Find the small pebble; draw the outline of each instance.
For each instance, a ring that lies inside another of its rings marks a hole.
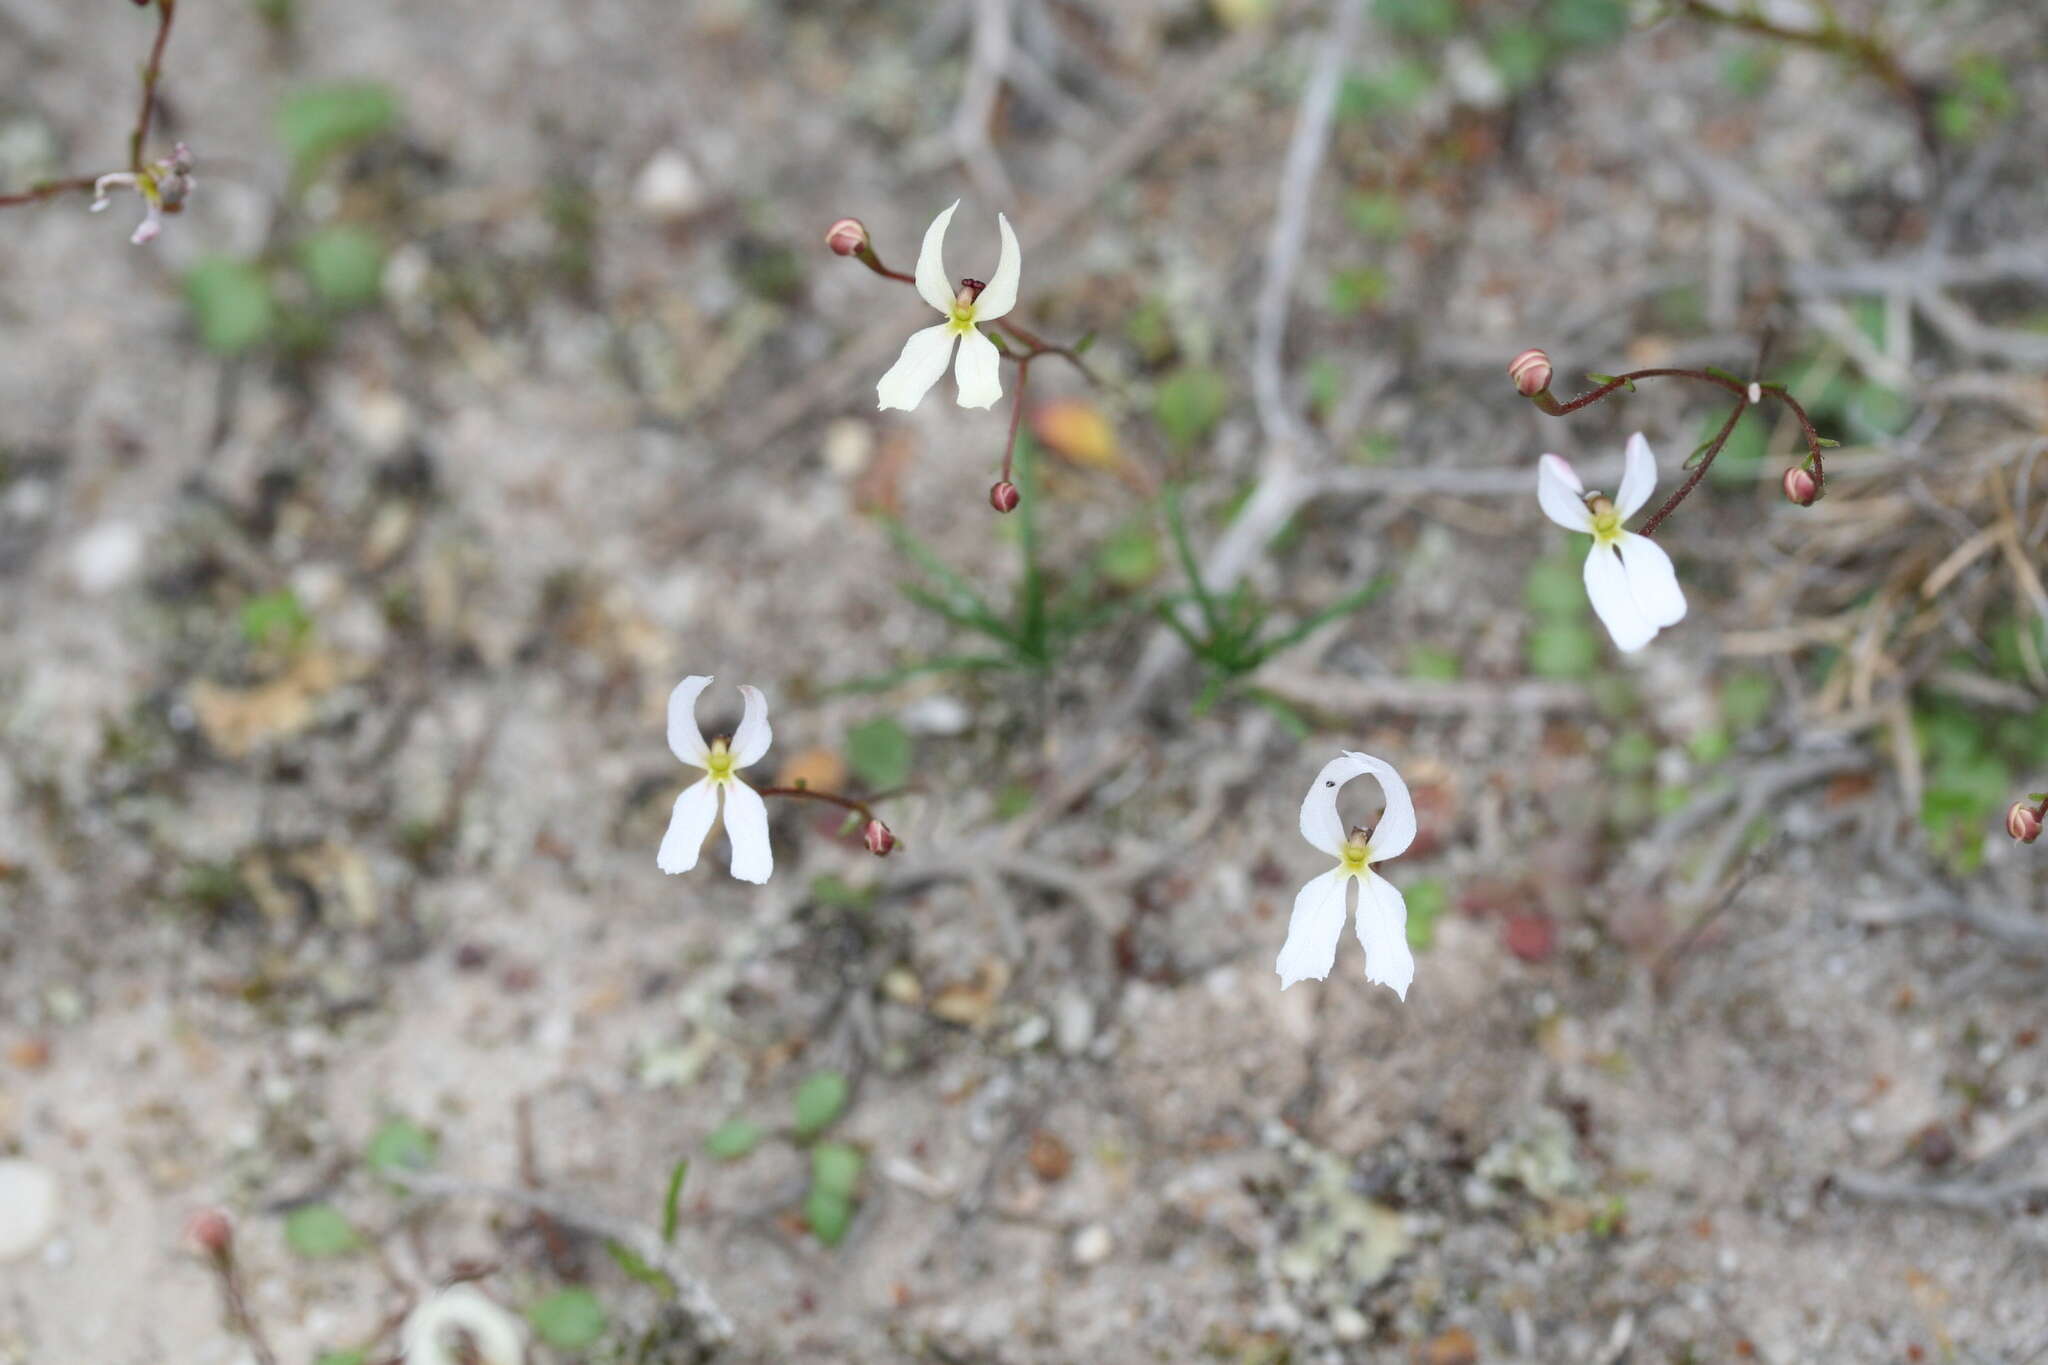
[[[1091,1224],[1076,1232],[1070,1248],[1075,1263],[1086,1268],[1100,1264],[1108,1258],[1113,1248],[1113,1239],[1108,1229],[1100,1224]]]
[[[1364,1315],[1354,1308],[1346,1306],[1336,1309],[1331,1315],[1329,1321],[1332,1334],[1339,1342],[1354,1342],[1364,1339],[1369,1329],[1369,1324]]]
[[[682,153],[674,149],[664,149],[649,160],[635,180],[632,192],[634,206],[649,217],[671,221],[687,218],[705,207],[706,191],[702,179]]]
[[[108,521],[95,526],[80,538],[73,549],[72,568],[75,579],[86,592],[97,595],[113,591],[128,583],[141,568],[144,556],[144,539],[141,531],[130,522]]]
[[[24,1159],[0,1159],[0,1261],[22,1258],[33,1252],[50,1236],[57,1223],[58,1187],[55,1176],[47,1167]]]

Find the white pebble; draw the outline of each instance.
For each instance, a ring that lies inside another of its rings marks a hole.
[[[0,1159],[0,1261],[20,1258],[32,1252],[49,1237],[57,1222],[58,1186],[54,1174],[45,1166],[23,1159]]]
[[[1098,1223],[1088,1225],[1075,1234],[1072,1242],[1071,1251],[1074,1260],[1078,1265],[1086,1267],[1100,1264],[1108,1258],[1113,1248],[1113,1238],[1106,1227]]]
[[[133,578],[144,561],[144,537],[133,523],[115,520],[101,523],[85,533],[74,546],[72,558],[73,575],[83,590],[96,595],[106,593],[123,586]]]

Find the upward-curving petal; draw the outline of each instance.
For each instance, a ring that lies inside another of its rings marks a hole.
[[[955,370],[959,407],[986,409],[1001,398],[1000,354],[993,342],[979,331],[970,328],[962,335]]]
[[[897,360],[876,385],[879,409],[914,410],[925,395],[944,373],[951,353],[954,332],[951,323],[943,323],[915,332],[908,338]]]
[[[1381,786],[1384,798],[1384,810],[1370,840],[1372,861],[1377,862],[1397,856],[1405,851],[1413,841],[1417,827],[1413,802],[1405,782],[1391,765],[1382,760],[1360,753],[1347,751],[1345,756],[1357,764],[1360,772],[1372,775]]]
[[[767,703],[759,689],[744,685],[739,688],[744,700],[743,717],[731,741],[732,760],[734,768],[744,768],[758,761],[769,749],[772,739],[772,733],[767,717]]]
[[[1657,632],[1657,627],[1643,615],[1630,588],[1627,570],[1615,548],[1595,544],[1585,564],[1584,583],[1596,614],[1609,631],[1617,648],[1624,652],[1633,652],[1645,646]]]
[[[659,847],[656,861],[660,871],[673,875],[689,871],[696,866],[704,840],[716,817],[718,809],[717,784],[707,775],[681,792],[673,806],[671,820]]]
[[[1635,533],[1624,532],[1617,544],[1632,596],[1643,617],[1653,626],[1660,628],[1673,625],[1686,614],[1686,603],[1670,557],[1656,542]]]
[[[1405,1002],[1405,993],[1413,979],[1415,964],[1406,933],[1406,909],[1403,894],[1385,879],[1369,872],[1363,878],[1356,924],[1357,934],[1365,950],[1367,981],[1391,987]]]
[[[1016,303],[1021,271],[1021,253],[1016,236],[1005,215],[999,213],[998,221],[1001,244],[997,267],[976,302],[975,319],[978,323],[996,320],[1011,311]]]
[[[1655,457],[1642,433],[1638,432],[1631,435],[1626,445],[1624,474],[1615,497],[1616,510],[1623,521],[1631,517],[1647,503],[1655,487],[1657,475]]]
[[[954,203],[941,212],[929,226],[923,239],[914,274],[917,292],[931,306],[950,317],[955,297],[955,289],[945,267],[943,256],[943,243],[948,227],[960,201],[956,199]]]
[[[1298,893],[1290,918],[1287,936],[1274,964],[1284,989],[1303,979],[1325,979],[1332,968],[1346,913],[1350,876],[1339,868],[1310,880]]]
[[[1303,836],[1313,847],[1334,858],[1341,857],[1346,838],[1345,828],[1337,810],[1338,795],[1344,784],[1367,770],[1359,764],[1357,754],[1343,753],[1323,766],[1306,795],[1300,809],[1300,829]]]
[[[1592,515],[1583,501],[1583,484],[1569,464],[1557,455],[1546,453],[1539,458],[1538,477],[1539,504],[1547,517],[1568,530],[1590,534],[1593,528]]]
[[[694,707],[699,696],[714,680],[709,674],[688,676],[672,690],[667,706],[667,738],[672,751],[682,762],[701,768],[706,766],[708,749],[694,718]]]
[[[521,1365],[525,1357],[523,1335],[519,1319],[468,1284],[455,1284],[427,1298],[409,1314],[400,1333],[404,1365],[452,1365],[457,1359],[475,1359],[482,1365]],[[449,1340],[458,1334],[465,1337],[470,1350],[458,1355]]]
[[[765,803],[759,794],[742,781],[735,779],[726,784],[724,814],[726,831],[731,847],[731,873],[736,878],[757,884],[766,883],[773,871],[773,859]]]

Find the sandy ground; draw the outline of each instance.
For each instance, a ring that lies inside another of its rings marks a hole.
[[[1869,721],[1830,723],[1806,656],[1745,653],[1822,583],[1769,461],[1749,482],[1710,483],[1671,526],[1693,613],[1649,651],[1576,680],[1529,678],[1527,579],[1563,550],[1523,483],[1541,449],[1597,466],[1641,427],[1674,470],[1710,407],[1671,387],[1559,424],[1516,400],[1500,368],[1524,344],[1549,345],[1561,371],[1748,362],[1762,315],[1808,339],[1860,294],[1767,302],[1798,271],[1895,258],[1938,224],[1959,256],[2040,239],[2041,17],[1987,1],[1885,7],[1909,68],[2005,53],[2019,132],[1928,155],[1898,102],[1824,53],[1777,49],[1755,89],[1730,78],[1758,41],[1673,22],[1576,49],[1508,99],[1475,42],[1417,40],[1381,5],[1346,68],[1362,83],[1419,60],[1434,83],[1389,113],[1342,106],[1315,194],[1285,353],[1287,388],[1352,488],[1308,501],[1250,576],[1286,620],[1383,575],[1381,596],[1274,661],[1258,678],[1305,716],[1306,735],[1241,694],[1205,709],[1136,591],[1048,671],[926,674],[874,692],[844,686],[963,646],[897,591],[912,576],[875,507],[999,597],[1019,581],[1013,529],[986,509],[1008,409],[876,414],[869,395],[919,305],[817,245],[825,223],[853,212],[904,267],[929,216],[963,195],[952,260],[980,261],[1004,206],[1027,237],[1023,319],[1061,338],[1096,329],[1103,391],[1044,361],[1033,390],[1100,406],[1121,455],[1046,464],[1038,534],[1063,579],[1149,511],[1158,475],[1183,473],[1205,545],[1267,465],[1250,373],[1264,249],[1301,90],[1329,28],[1314,5],[1232,33],[1192,3],[1023,4],[990,150],[953,133],[978,39],[966,5],[306,3],[285,38],[239,7],[186,4],[166,75],[168,129],[199,152],[201,192],[152,248],[75,200],[0,215],[0,1152],[56,1175],[62,1212],[46,1242],[0,1269],[0,1363],[255,1361],[180,1231],[195,1208],[232,1211],[249,1305],[282,1361],[396,1350],[386,1326],[428,1287],[463,1274],[515,1307],[587,1283],[610,1319],[593,1361],[2030,1361],[2048,1347],[2041,1241],[2048,1069],[2040,1006],[2048,862],[1997,837],[1966,867],[1926,843],[1882,682]],[[772,698],[776,771],[833,772],[857,727],[892,716],[912,739],[916,792],[886,807],[907,847],[879,864],[812,810],[776,808],[777,876],[760,889],[727,878],[719,838],[688,877],[663,878],[652,856],[683,771],[662,744],[662,699],[686,672],[716,673],[703,720],[730,730],[742,681]],[[1339,747],[1388,756],[1417,788],[1424,837],[1387,875],[1447,893],[1406,1004],[1366,982],[1349,934],[1330,980],[1280,992],[1270,967],[1296,886],[1321,867],[1294,829],[1304,784]],[[150,23],[130,6],[0,2],[0,165],[113,165]],[[274,251],[326,221],[369,223],[389,246],[380,305],[337,322],[319,351],[217,357],[195,338],[179,280],[203,256]],[[2037,364],[1926,329],[1861,365],[2007,395],[1853,450],[1910,501],[1952,461],[2048,430]],[[571,1226],[494,1195],[409,1196],[364,1167],[365,1142],[396,1115],[434,1135],[434,1175],[653,1227],[671,1166],[692,1156],[673,1253],[736,1325],[723,1350]],[[833,1249],[802,1223],[809,1157],[782,1135],[727,1163],[702,1146],[735,1113],[781,1129],[800,1081],[824,1069],[853,1082],[833,1136],[866,1154],[856,1217]],[[403,122],[292,196],[272,117],[288,91],[341,79],[397,90]],[[1164,377],[1190,365],[1224,375],[1222,417],[1184,454],[1151,416]],[[1723,754],[1696,743],[1742,670],[1781,689]],[[315,1202],[346,1215],[358,1249],[312,1260],[286,1245],[286,1215]],[[2042,316],[2040,263],[1961,301],[2000,326]],[[288,649],[248,638],[246,602],[287,591],[309,620]],[[1397,198],[1405,226],[1360,237],[1358,195]],[[1420,645],[1462,661],[1457,685],[1407,682]],[[1359,266],[1383,275],[1365,312],[1329,300]],[[1978,530],[1928,517],[1934,559]],[[1996,555],[1961,570],[1995,600]]]

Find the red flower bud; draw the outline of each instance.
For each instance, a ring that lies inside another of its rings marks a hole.
[[[997,512],[1006,514],[1015,510],[1021,500],[1021,494],[1016,485],[1008,480],[1002,480],[992,486],[989,493],[989,502]]]
[[[217,1259],[226,1257],[231,1252],[233,1235],[232,1224],[226,1213],[216,1208],[198,1210],[187,1221],[184,1235],[188,1245],[205,1255]]]
[[[1783,492],[1787,500],[1796,505],[1804,507],[1812,505],[1819,495],[1819,485],[1813,474],[1803,467],[1795,466],[1787,469],[1783,477]]]
[[[878,819],[870,819],[866,824],[863,831],[863,840],[868,851],[878,857],[887,857],[896,845],[895,837],[885,824]]]
[[[1548,389],[1554,372],[1546,352],[1532,347],[1517,355],[1508,365],[1508,373],[1518,393],[1531,398]]]
[[[842,218],[831,225],[825,235],[825,241],[830,250],[841,256],[854,256],[869,245],[870,240],[868,232],[861,220],[850,218]]]
[[[2043,820],[2039,811],[2024,801],[2012,804],[2007,814],[2006,828],[2010,836],[2021,843],[2034,843],[2042,833]]]

